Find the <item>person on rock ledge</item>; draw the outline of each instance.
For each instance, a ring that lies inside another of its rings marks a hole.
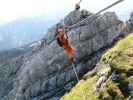
[[[80,8],[80,3],[83,1],[81,0],[78,1],[80,2],[76,3],[75,8],[75,10],[79,10]]]
[[[60,22],[58,25],[57,23],[56,30],[56,34],[55,35],[58,45],[64,49],[66,54],[68,57],[68,64],[71,64],[73,60],[73,56],[74,50],[71,45],[68,39],[67,33],[66,35],[65,32],[65,28]]]
[[[80,5],[78,4],[75,5],[75,10],[80,10]]]

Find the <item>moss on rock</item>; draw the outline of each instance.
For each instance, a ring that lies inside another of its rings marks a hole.
[[[84,100],[84,96],[86,100],[124,100],[130,96],[133,91],[129,89],[128,84],[131,83],[133,84],[133,33],[131,33],[125,38],[120,40],[111,48],[105,51],[101,58],[101,61],[108,62],[111,58],[110,67],[112,72],[115,70],[117,73],[118,77],[114,80],[110,76],[108,79],[102,86],[98,92],[94,91],[94,88],[97,81],[99,77],[98,78],[98,74],[94,74],[97,72],[92,70],[93,74],[90,72],[89,72],[85,75],[85,79],[87,80],[81,80],[76,86],[72,88],[70,92],[65,94],[62,98],[61,96],[61,100]],[[100,67],[101,72],[109,68],[109,66],[105,66],[102,64],[99,66],[103,65],[105,67]],[[91,77],[88,76],[92,75],[91,76]],[[99,62],[98,64],[100,64]]]

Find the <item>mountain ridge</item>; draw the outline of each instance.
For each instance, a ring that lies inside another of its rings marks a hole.
[[[43,17],[36,17],[32,18],[29,18],[19,19],[4,25],[0,26],[0,36],[1,38],[0,43],[1,47],[0,49],[3,50],[8,49],[8,50],[13,48],[17,48],[21,46],[23,46],[34,41],[36,41],[42,38],[46,32],[46,29],[52,25],[52,24],[56,23],[56,20],[50,20],[52,21],[48,20],[50,21],[45,20]]]
[[[13,99],[20,100],[59,100],[62,95],[67,91],[68,91],[77,83],[75,75],[72,68],[72,65],[66,64],[67,58],[62,48],[59,47],[56,41],[57,40],[52,41],[49,45],[43,48],[40,48],[40,44],[43,39],[42,40],[35,42],[35,46],[31,46],[27,45],[26,47],[22,48],[22,50],[26,50],[28,51],[22,53],[22,54],[12,58],[7,62],[5,62],[5,66],[1,65],[0,68],[2,70],[0,74],[5,76],[4,77],[0,77],[0,82],[3,84],[0,84],[0,97],[4,100],[15,100]],[[75,59],[76,69],[77,73],[80,78],[87,72],[94,68],[98,61],[99,61],[102,54],[106,49],[105,47],[112,46],[114,41],[118,40],[119,37],[125,37],[128,33],[132,31],[132,25],[133,21],[132,20],[133,16],[131,16],[131,20],[126,23],[128,27],[125,27],[129,29],[127,30],[121,26],[123,26],[123,22],[119,20],[115,13],[113,12],[107,12],[103,14],[102,14],[92,22],[88,23],[91,19],[87,19],[87,21],[83,26],[79,26],[75,28],[73,28],[67,32],[70,41],[76,51],[75,55]],[[84,16],[84,14],[80,11],[76,11],[78,12],[73,11],[64,18],[64,21],[66,26],[70,26],[80,21],[84,18],[93,15],[92,13],[91,13],[87,11]],[[55,35],[56,25],[55,25],[50,28],[49,28],[47,33],[44,38],[45,38],[46,42],[47,42],[51,41],[54,37]],[[79,41],[78,35],[79,31],[81,33],[80,37]],[[94,15],[92,18],[97,16]],[[27,49],[25,48],[30,48],[31,49]],[[77,60],[80,59],[79,61]]]

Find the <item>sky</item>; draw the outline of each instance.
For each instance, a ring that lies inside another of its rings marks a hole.
[[[7,23],[15,22],[15,20],[18,21],[22,21],[25,19],[31,20],[33,18],[33,21],[38,21],[39,19],[44,20],[46,25],[49,27],[51,26],[49,25],[55,24],[59,21],[63,19],[67,14],[74,10],[75,6],[76,3],[80,1],[78,0],[0,0],[0,28],[5,25],[5,26],[10,24]],[[22,34],[21,36],[19,32],[17,33],[9,32],[7,37],[5,37],[6,33],[2,32],[0,32],[0,43],[8,43],[7,39],[10,40],[9,46],[10,45],[15,44],[16,46],[22,41],[21,45],[23,45],[25,41],[27,44],[27,40],[29,40],[32,42],[33,37],[36,36],[37,41],[41,35],[37,33],[31,33],[30,37],[29,37],[22,32],[23,31],[27,34],[26,32],[30,30],[30,27],[29,30],[22,30],[21,33]],[[95,13],[111,4],[118,0],[82,0],[81,5],[81,9],[85,9],[91,12]],[[133,0],[124,0],[123,2],[115,6],[108,10],[106,11],[111,11],[116,12],[120,19],[124,20],[128,20],[129,19],[129,15],[132,11],[133,13]],[[42,32],[41,36],[44,36],[44,34],[47,29],[47,27],[44,27],[44,32]],[[15,28],[19,30],[17,26]],[[23,39],[22,37],[24,37],[24,41]],[[34,20],[34,19],[36,19],[38,20]],[[6,29],[5,29],[6,31],[8,30]],[[13,35],[10,34],[15,34]]]
[[[30,17],[41,16],[43,15],[44,16],[46,20],[51,20],[60,19],[64,17],[66,15],[71,11],[74,9],[74,5],[80,0],[0,0],[0,24],[6,23],[18,19]],[[95,13],[101,9],[118,0],[82,0],[81,4],[81,8],[84,9],[86,9],[90,11]],[[106,11],[115,11],[118,15],[119,17],[123,19],[127,19],[129,15],[133,10],[133,0],[124,0],[123,2],[108,10]]]

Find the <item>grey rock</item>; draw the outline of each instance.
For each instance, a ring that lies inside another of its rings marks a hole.
[[[93,91],[99,91],[99,90],[101,87],[104,82],[105,84],[105,82],[109,77],[111,73],[111,66],[109,64],[102,61],[100,61],[96,66],[95,68],[97,76],[98,76],[98,79],[96,83],[94,88],[95,90]]]
[[[84,9],[81,11],[81,18],[86,18],[91,15],[92,15],[92,13]]]
[[[132,23],[133,25],[133,11],[130,16],[130,23]]]
[[[132,12],[128,21],[128,24],[130,25],[128,25],[130,32],[133,32],[133,12]]]
[[[67,17],[66,15],[66,18],[64,20],[64,24],[67,26],[73,25],[74,24],[81,20],[81,12],[79,10],[75,10],[71,12],[70,13]]]
[[[60,97],[67,89],[68,91],[67,87],[70,88],[72,83],[77,81],[71,65],[67,64],[66,65],[67,59],[66,54],[62,48],[58,46],[57,42],[54,39],[55,29],[55,25],[51,28],[50,28],[45,36],[46,42],[50,43],[48,46],[41,49],[38,49],[40,44],[41,43],[37,41],[36,43],[25,46],[29,49],[24,48],[24,49],[28,50],[20,55],[23,55],[23,61],[18,55],[10,59],[9,62],[5,62],[5,65],[1,64],[0,65],[0,74],[3,75],[0,80],[0,96],[4,100],[8,100],[7,97],[10,100],[49,100],[54,98],[56,100],[56,98]],[[83,26],[79,26],[68,31],[68,33],[69,39],[72,45],[75,50],[75,62],[76,66],[75,66],[78,76],[81,76],[93,68],[96,63],[100,58],[100,56],[104,50],[104,48],[105,48],[112,44],[119,36],[123,35],[123,32],[121,28],[116,25],[115,27],[113,24],[114,21],[118,20],[118,19],[114,12],[108,12],[98,17],[86,11],[82,12],[83,11],[73,11],[64,19],[64,23],[66,26],[70,26],[79,22],[84,18],[80,17],[84,14],[86,18],[86,16],[92,16],[89,20],[89,17],[86,22],[82,22],[85,24]],[[80,33],[80,41],[78,38],[78,33]],[[100,79],[100,81],[104,81],[106,79]],[[18,63],[16,65],[15,62],[17,59]],[[53,40],[52,42],[50,41]]]

